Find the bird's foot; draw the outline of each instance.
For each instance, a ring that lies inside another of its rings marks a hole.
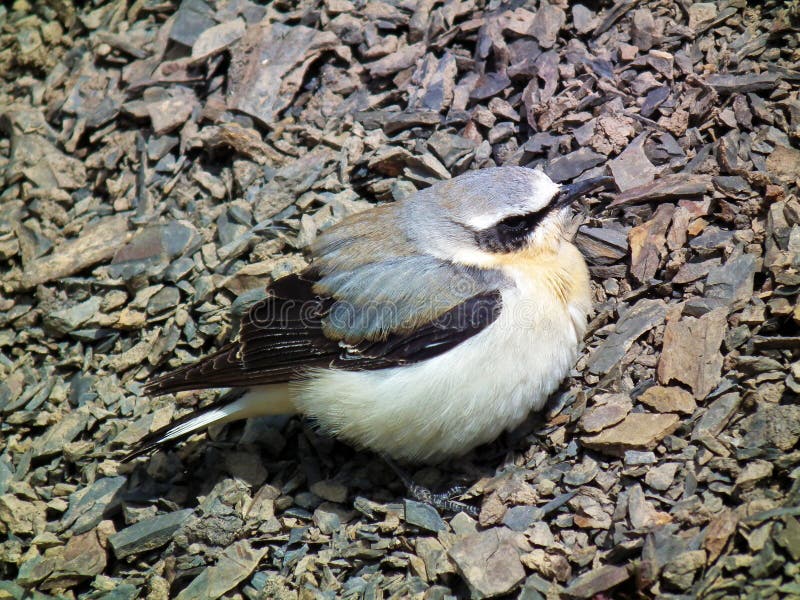
[[[466,492],[468,486],[458,485],[454,486],[444,492],[434,493],[428,488],[414,482],[408,474],[391,459],[384,456],[385,461],[401,480],[412,499],[416,501],[428,504],[442,512],[454,514],[462,511],[471,516],[477,517],[480,511],[477,507],[452,499]]]

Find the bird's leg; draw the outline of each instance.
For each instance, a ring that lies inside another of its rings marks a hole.
[[[452,513],[464,512],[474,517],[478,517],[479,509],[471,505],[452,499],[452,498],[465,492],[468,488],[467,486],[457,485],[442,493],[434,493],[428,488],[414,482],[408,474],[388,456],[381,455],[383,459],[402,481],[407,491],[414,500],[428,504],[441,511]]]

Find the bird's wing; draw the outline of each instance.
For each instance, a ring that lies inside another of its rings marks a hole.
[[[149,394],[161,394],[186,390],[219,387],[240,387],[289,381],[308,368],[331,367],[352,370],[364,370],[409,364],[441,354],[481,331],[496,319],[501,307],[501,293],[497,287],[469,296],[445,311],[413,328],[405,327],[381,328],[380,335],[351,334],[353,327],[360,328],[362,323],[391,320],[391,316],[365,315],[365,311],[398,310],[410,312],[400,301],[394,310],[389,303],[382,307],[354,303],[317,292],[318,274],[310,269],[301,274],[287,276],[275,282],[268,291],[268,297],[251,308],[243,320],[238,339],[196,363],[179,368],[147,383],[144,391]],[[430,310],[419,306],[418,312]]]

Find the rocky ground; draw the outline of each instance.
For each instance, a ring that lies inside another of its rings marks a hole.
[[[585,1],[335,0],[291,2],[118,0],[90,2],[18,0],[0,10],[0,487],[0,598],[489,598],[800,598],[800,200],[800,47],[798,2]],[[133,441],[216,396],[217,391],[147,399],[139,393],[146,378],[204,355],[232,336],[245,307],[263,296],[265,283],[304,266],[303,248],[323,229],[347,215],[472,169],[503,164],[541,166],[558,182],[610,173],[620,190],[589,205],[577,238],[591,265],[596,310],[581,358],[544,415],[464,459],[413,473],[417,480],[439,490],[463,482],[478,516],[445,514],[407,499],[402,485],[378,458],[314,434],[313,425],[297,419],[263,419],[217,429],[130,465],[119,462]]]

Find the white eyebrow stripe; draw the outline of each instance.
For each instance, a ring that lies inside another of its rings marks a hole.
[[[485,214],[479,215],[468,220],[466,224],[469,228],[477,230],[482,230],[494,225],[504,217],[498,213],[492,213],[490,214]]]

